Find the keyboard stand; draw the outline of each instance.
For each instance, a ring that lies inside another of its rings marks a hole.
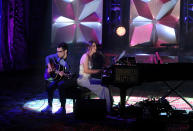
[[[173,92],[185,101],[192,109],[193,111],[193,107],[180,93],[176,91],[184,82],[182,79],[179,83],[174,86],[173,87],[170,83],[169,85],[169,81],[163,81],[164,84],[170,89],[166,95],[162,96],[162,99],[164,99],[168,96]]]

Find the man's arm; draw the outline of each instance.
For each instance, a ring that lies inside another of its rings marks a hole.
[[[47,68],[48,66],[47,71],[49,74],[54,71],[54,70],[49,62],[47,65]]]
[[[52,60],[51,55],[50,55],[46,57],[46,61],[47,71],[49,74],[55,70],[52,66],[51,63],[51,58]]]

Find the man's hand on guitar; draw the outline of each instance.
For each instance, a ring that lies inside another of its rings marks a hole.
[[[72,78],[71,77],[71,75],[67,73],[64,73],[64,71],[60,71],[58,74],[62,77],[64,77],[68,79]]]
[[[65,72],[65,67],[61,65],[54,65],[49,63],[47,67],[47,73],[50,74],[50,78],[51,77],[55,80],[61,80],[62,78],[69,79],[71,78],[71,74],[67,72]]]
[[[52,64],[48,64],[47,72],[50,74],[50,73],[55,71],[55,68],[50,65]]]
[[[58,73],[61,77],[65,75],[64,71],[59,71],[59,73]]]

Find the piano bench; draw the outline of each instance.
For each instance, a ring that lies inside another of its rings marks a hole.
[[[79,86],[77,87],[80,92],[81,96],[80,94],[81,99],[91,99],[91,97],[94,93],[90,91],[92,90],[87,89],[89,88]]]
[[[79,99],[80,98],[79,89],[78,89],[75,87],[70,87],[68,88],[65,89],[66,94],[65,92],[66,96],[65,97],[69,99],[74,99],[72,100],[77,99]]]

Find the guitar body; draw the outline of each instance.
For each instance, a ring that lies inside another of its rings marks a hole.
[[[56,63],[51,61],[50,64],[51,64],[51,68],[55,71],[53,71],[50,73],[49,74],[46,67],[45,75],[45,79],[49,81],[60,81],[62,79],[71,79],[72,77],[71,73],[67,72],[66,73],[66,68],[60,64]],[[64,75],[62,76],[59,75],[59,71],[60,72],[63,71],[64,73]]]
[[[65,72],[65,67],[59,64],[56,64],[52,65],[51,63],[52,68],[56,70],[50,73],[50,77],[54,78],[52,79],[54,80],[58,80],[58,81],[62,79],[63,77],[64,76],[60,76],[58,72],[61,71]]]

